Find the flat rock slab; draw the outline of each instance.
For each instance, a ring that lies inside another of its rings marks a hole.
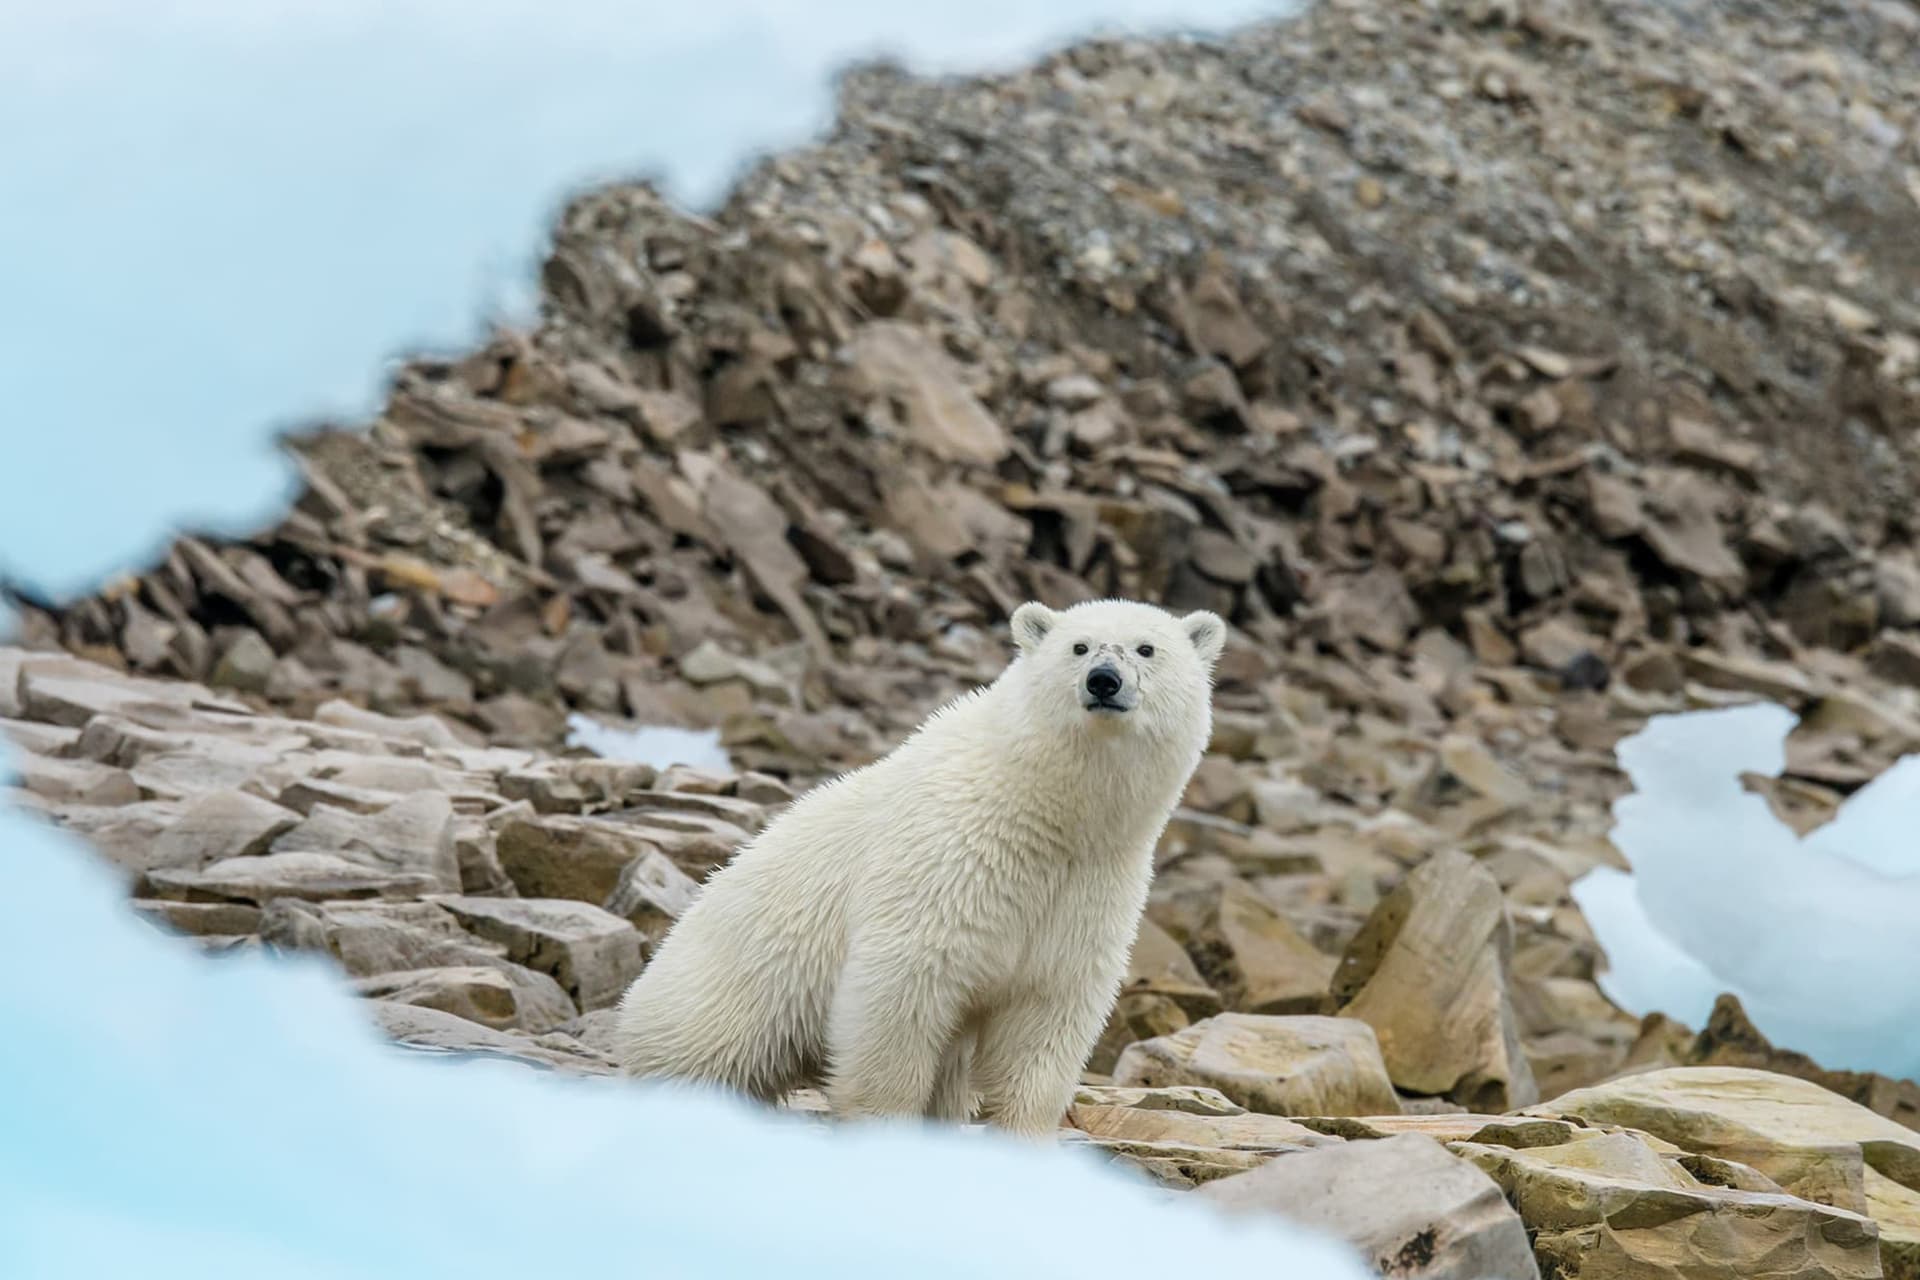
[[[1168,1143],[1219,1150],[1276,1153],[1335,1144],[1341,1140],[1321,1134],[1282,1117],[1250,1112],[1233,1115],[1200,1115],[1185,1111],[1075,1103],[1068,1110],[1068,1124],[1095,1139],[1131,1142]]]
[[[194,707],[225,710],[238,714],[251,714],[246,705],[217,697],[201,686],[123,676],[101,668],[47,669],[29,661],[19,672],[17,690],[19,718],[79,729],[96,715],[111,714],[163,728],[177,723]]]
[[[1884,1264],[1887,1276],[1920,1276],[1920,1133],[1806,1080],[1757,1069],[1730,1067],[1682,1067],[1639,1074],[1565,1095],[1530,1111],[1639,1129],[1684,1151],[1751,1167],[1797,1196],[1870,1216],[1879,1223]]]
[[[261,908],[242,903],[161,901],[136,899],[130,904],[137,913],[155,924],[179,933],[197,937],[242,937],[259,933],[262,916]]]
[[[1131,1045],[1122,1053],[1114,1071],[1115,1084],[1144,1086],[1195,1085],[1213,1088],[1248,1109],[1275,1115],[1364,1115],[1397,1113],[1400,1108],[1372,1029],[1358,1020],[1315,1016],[1286,1017],[1224,1013],[1169,1035]]]
[[[260,906],[276,898],[294,898],[317,902],[361,898],[415,898],[439,888],[436,879],[416,872],[387,871],[327,853],[294,852],[226,859],[199,870],[181,869],[154,871],[147,876],[154,897],[173,900],[250,902]]]
[[[1246,1114],[1246,1109],[1214,1089],[1194,1086],[1146,1087],[1081,1083],[1076,1089],[1073,1104],[1098,1107],[1121,1107],[1146,1111],[1172,1111],[1201,1116],[1229,1116]]]
[[[1883,1276],[1876,1225],[1862,1215],[1788,1195],[1752,1171],[1727,1163],[1702,1170],[1707,1180],[1693,1176],[1679,1156],[1662,1155],[1632,1133],[1595,1133],[1562,1145],[1516,1149],[1460,1142],[1453,1149],[1491,1175],[1533,1234],[1535,1252],[1543,1274],[1679,1280],[1867,1280]]]
[[[260,930],[263,940],[279,949],[324,952],[333,956],[351,977],[361,978],[400,971],[457,966],[508,964],[505,946],[484,941],[467,932],[453,914],[429,902],[397,901],[338,901],[319,903],[280,900],[263,909]]]
[[[316,723],[367,734],[387,742],[404,742],[418,747],[457,749],[466,744],[448,723],[436,716],[425,714],[409,717],[392,717],[358,707],[343,701],[335,700],[323,704],[315,710],[313,718]]]
[[[1569,1116],[1644,1130],[1684,1149],[1749,1163],[1794,1191],[1791,1158],[1798,1152],[1810,1158],[1839,1148],[1857,1150],[1863,1163],[1904,1186],[1920,1191],[1920,1134],[1811,1082],[1771,1072],[1736,1067],[1679,1067],[1628,1076],[1616,1081],[1576,1091],[1530,1109],[1533,1113]],[[1778,1164],[1785,1178],[1764,1167]]]
[[[111,807],[136,803],[144,797],[132,774],[123,769],[82,759],[63,759],[29,754],[10,761],[0,755],[0,770],[10,767],[22,788],[51,804]]]
[[[1539,1274],[1523,1223],[1490,1177],[1423,1134],[1403,1134],[1388,1138],[1336,1144],[1274,1158],[1256,1170],[1208,1184],[1197,1193],[1231,1209],[1274,1212],[1303,1225],[1337,1235],[1358,1247],[1382,1276],[1453,1280],[1536,1280]]]
[[[353,984],[358,994],[378,1000],[439,1010],[497,1030],[518,1029],[536,1033],[552,1030],[574,1019],[578,1013],[571,999],[552,977],[524,967],[504,962],[491,965],[450,966],[392,972],[359,979]]]
[[[18,751],[53,757],[65,756],[76,750],[80,737],[80,731],[71,727],[51,725],[25,720],[11,719],[0,716],[0,739],[11,743]],[[4,672],[0,670],[0,679],[4,679]]]
[[[1379,1139],[1406,1133],[1420,1134],[1440,1142],[1471,1141],[1511,1147],[1553,1145],[1573,1140],[1579,1132],[1573,1123],[1564,1120],[1464,1113],[1412,1114],[1363,1117],[1297,1117],[1298,1123],[1314,1131],[1349,1139]]]
[[[1255,1169],[1275,1155],[1270,1151],[1235,1150],[1178,1142],[1104,1138],[1063,1130],[1059,1140],[1088,1147],[1113,1163],[1131,1168],[1165,1189],[1188,1190]]]

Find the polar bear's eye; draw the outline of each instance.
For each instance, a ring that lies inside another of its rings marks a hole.
[[[1085,642],[1077,643],[1073,646],[1073,653],[1076,655],[1085,655],[1088,651],[1088,646]]]
[[[1155,654],[1154,646],[1150,644],[1143,644],[1137,647],[1137,653],[1144,658],[1150,658]]]

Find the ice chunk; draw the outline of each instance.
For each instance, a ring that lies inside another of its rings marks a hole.
[[[604,758],[646,764],[662,770],[677,764],[720,773],[732,772],[733,765],[721,742],[719,730],[696,730],[666,726],[614,726],[580,713],[569,715],[567,745],[585,748]]]
[[[1803,842],[1806,848],[1825,856],[1843,858],[1889,877],[1902,878],[1920,876],[1920,756],[1908,756],[1847,799],[1834,820],[1810,833]]]
[[[1758,704],[1657,718],[1618,747],[1618,757],[1635,790],[1614,805],[1613,841],[1633,868],[1631,877],[1599,868],[1574,885],[1574,895],[1609,958],[1601,986],[1623,1008],[1642,1014],[1656,1010],[1698,1027],[1722,991],[1737,995],[1757,1028],[1776,1043],[1808,1054],[1828,1067],[1920,1077],[1920,839],[1920,758],[1907,758],[1849,800],[1830,823],[1802,839],[1774,816],[1764,798],[1743,789],[1741,773],[1779,774],[1795,718],[1784,707]]]
[[[1657,928],[1641,904],[1635,878],[1612,867],[1596,867],[1572,886],[1572,895],[1608,956],[1608,968],[1598,975],[1599,986],[1616,1005],[1637,1014],[1661,1011],[1691,1026],[1702,1026],[1719,994],[1729,989],[1728,984]]]

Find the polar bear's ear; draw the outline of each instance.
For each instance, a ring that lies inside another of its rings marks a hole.
[[[1199,609],[1184,616],[1180,624],[1202,661],[1210,666],[1217,660],[1223,650],[1226,638],[1226,624],[1216,613]]]
[[[1022,652],[1030,652],[1039,646],[1055,624],[1058,615],[1039,602],[1028,602],[1016,609],[1011,618],[1011,628],[1016,644]]]

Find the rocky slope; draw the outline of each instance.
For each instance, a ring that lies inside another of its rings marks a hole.
[[[1920,1178],[1878,1124],[1920,1117],[1913,1085],[1834,1072],[1762,1042],[1730,1004],[1700,1033],[1612,1009],[1592,981],[1600,958],[1566,886],[1603,861],[1614,742],[1656,712],[1768,696],[1808,715],[1770,800],[1802,829],[1920,739],[1920,570],[1912,525],[1920,380],[1920,9],[1909,3],[1321,3],[1305,18],[1221,40],[1086,44],[1008,78],[923,82],[880,67],[850,75],[831,137],[757,168],[711,219],[680,212],[639,186],[582,194],[556,226],[540,323],[458,361],[409,365],[378,422],[293,441],[308,484],[281,525],[233,545],[183,537],[162,564],[81,603],[22,602],[20,647],[0,652],[0,727],[26,749],[16,793],[121,864],[142,912],[213,947],[309,948],[337,956],[399,1040],[603,1071],[603,1008],[707,871],[799,788],[885,750],[939,701],[1000,669],[1010,608],[1116,592],[1229,616],[1216,739],[1170,831],[1131,978],[1069,1122],[1090,1141],[1169,1183],[1302,1212],[1300,1186],[1348,1187],[1327,1210],[1393,1274],[1562,1274],[1581,1249],[1628,1275],[1903,1275],[1920,1269]],[[721,729],[739,775],[665,774],[556,750],[568,711]],[[1706,1117],[1748,1104],[1818,1119],[1732,1147]],[[1695,1128],[1576,1101],[1648,1082]],[[1365,1187],[1452,1187],[1411,1205]]]
[[[1530,861],[1511,843],[1479,859],[1447,846],[1423,856],[1410,841],[1435,828],[1395,809],[1363,831],[1292,840],[1202,807],[1179,812],[1124,989],[1060,1136],[1175,1190],[1196,1189],[1232,1208],[1283,1213],[1348,1238],[1388,1276],[1474,1277],[1585,1274],[1664,1276],[1910,1277],[1920,1268],[1920,1085],[1832,1071],[1761,1041],[1729,998],[1697,1038],[1657,1017],[1639,1025],[1608,1007],[1591,981],[1593,955],[1563,897],[1551,845]],[[70,656],[0,648],[0,730],[17,750],[13,799],[88,840],[125,874],[136,912],[218,956],[258,949],[330,955],[368,1001],[369,1016],[408,1050],[501,1058],[540,1070],[606,1075],[611,1007],[709,871],[792,797],[768,774],[715,775],[494,746],[439,716],[391,717],[333,700],[305,719],[267,713],[201,685],[128,676]],[[1352,851],[1378,843],[1412,865],[1352,929],[1352,886],[1388,879]],[[1439,797],[1430,816],[1444,828],[1482,810],[1482,795]],[[821,1098],[802,1092],[788,1107],[818,1114]]]

